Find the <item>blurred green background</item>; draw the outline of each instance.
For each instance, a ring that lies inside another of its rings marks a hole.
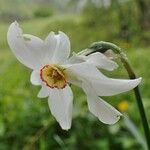
[[[47,102],[47,99],[40,99],[36,97],[40,87],[32,86],[29,80],[31,71],[18,62],[12,53],[7,43],[6,38],[7,31],[9,26],[14,20],[18,21],[25,33],[27,33],[39,36],[44,39],[51,30],[56,32],[60,30],[64,32],[70,37],[72,50],[73,51],[77,52],[87,47],[93,42],[102,40],[112,42],[118,45],[124,49],[137,75],[143,77],[142,83],[140,85],[144,104],[149,123],[150,123],[150,93],[149,89],[150,79],[150,70],[149,72],[150,62],[150,4],[150,0],[64,0],[0,0],[0,150],[73,150],[128,150],[143,150],[142,145],[138,143],[136,139],[128,129],[124,123],[123,118],[116,124],[112,126],[106,125],[102,123],[87,110],[86,98],[82,90],[74,86],[72,86],[74,93],[74,107],[72,127],[69,131],[63,131],[50,113]],[[129,106],[126,112],[130,118],[135,124],[143,136],[143,131],[139,114],[132,90],[127,93],[111,97],[106,97],[105,100],[109,101],[109,103],[116,107],[121,101],[127,101]],[[118,60],[119,68],[113,72],[103,72],[107,75],[116,78],[128,78],[128,77],[121,63]]]

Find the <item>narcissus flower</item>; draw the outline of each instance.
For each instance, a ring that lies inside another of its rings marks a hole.
[[[69,58],[70,52],[70,42],[68,37],[62,32],[55,34],[54,32],[50,32],[46,39],[42,40],[35,36],[27,34],[23,34],[17,22],[15,22],[10,25],[7,36],[8,43],[12,51],[19,61],[23,64],[29,68],[33,70],[31,74],[30,80],[33,85],[41,85],[41,89],[37,96],[41,98],[48,97],[48,104],[50,108],[52,114],[56,119],[59,123],[62,128],[66,130],[70,129],[71,125],[73,105],[73,94],[69,84],[74,84],[82,88],[87,96],[87,101],[89,110],[102,122],[106,124],[115,124],[119,119],[122,114],[113,107],[107,103],[101,98],[98,96],[110,96],[114,95],[131,90],[139,84],[142,78],[140,78],[133,80],[119,79],[115,79],[109,78],[102,74],[99,69],[103,69],[111,71],[115,69],[117,65],[114,61],[110,60],[104,55],[100,53],[95,53],[88,56],[78,56],[74,55]]]

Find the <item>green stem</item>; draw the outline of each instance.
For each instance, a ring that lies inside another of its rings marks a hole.
[[[122,49],[114,44],[107,42],[99,41],[101,42],[96,42],[92,44],[89,48],[84,50],[77,54],[80,55],[89,55],[96,52],[101,52],[103,53],[109,49],[113,50],[113,52],[114,52],[120,56],[121,61],[123,64],[125,68],[126,69],[130,79],[136,79],[136,76],[131,66],[130,65],[126,56],[123,52]],[[150,132],[147,119],[146,116],[143,104],[142,99],[139,88],[138,86],[134,88],[134,92],[136,100],[140,114],[140,115],[142,122],[144,130],[146,140],[147,144],[148,150],[150,150]]]
[[[134,88],[134,92],[136,99],[140,114],[143,126],[146,139],[148,149],[150,150],[150,132],[147,119],[146,116],[143,104],[141,94],[138,86]],[[130,78],[131,79],[136,79],[136,76],[130,65],[127,61],[122,58],[121,59],[121,60],[123,63],[127,71]]]

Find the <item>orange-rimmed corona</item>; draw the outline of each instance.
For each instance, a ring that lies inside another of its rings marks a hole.
[[[40,71],[40,76],[42,81],[46,83],[46,85],[50,87],[51,88],[64,89],[67,84],[67,80],[66,82],[67,77],[64,71],[64,69],[58,66],[54,65],[45,65]]]

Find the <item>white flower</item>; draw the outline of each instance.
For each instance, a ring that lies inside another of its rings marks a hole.
[[[95,53],[88,56],[77,56],[75,55],[69,58],[70,52],[70,42],[68,37],[62,32],[55,34],[54,32],[50,32],[46,39],[42,40],[35,36],[27,34],[23,34],[17,22],[15,22],[10,25],[7,36],[8,43],[12,51],[20,62],[29,68],[33,70],[31,77],[31,83],[35,85],[41,85],[41,89],[37,96],[41,98],[48,97],[48,103],[52,114],[56,119],[59,123],[62,128],[66,130],[70,129],[71,125],[73,104],[73,94],[71,89],[69,83],[82,87],[87,96],[87,101],[89,110],[104,123],[108,124],[112,124],[116,123],[119,119],[121,115],[117,110],[100,98],[99,96],[110,96],[114,95],[131,90],[139,84],[142,78],[139,78],[134,80],[116,79],[108,78],[98,70],[101,69],[112,70],[118,67],[116,63],[110,60],[104,55],[100,53]]]

